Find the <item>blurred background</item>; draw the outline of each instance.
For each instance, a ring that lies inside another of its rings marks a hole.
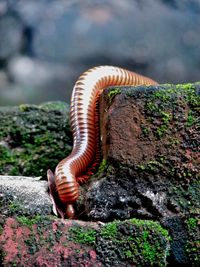
[[[82,72],[94,66],[106,64],[120,66],[151,77],[161,83],[175,83],[194,82],[200,80],[200,0],[90,0],[0,0],[0,106],[27,103],[39,103],[51,100],[61,100],[69,102],[73,85]]]

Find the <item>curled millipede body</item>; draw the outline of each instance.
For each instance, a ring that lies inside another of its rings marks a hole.
[[[88,176],[80,176],[86,171],[88,167],[94,160],[98,158],[96,155],[98,148],[97,136],[98,136],[96,124],[96,104],[102,91],[109,86],[120,86],[124,85],[126,86],[130,85],[134,86],[141,85],[157,85],[157,83],[151,79],[127,70],[118,67],[108,66],[99,66],[88,70],[81,75],[75,84],[72,94],[71,100],[70,115],[71,127],[73,135],[73,149],[70,155],[62,160],[57,166],[55,172],[55,177],[49,169],[47,174],[50,186],[50,193],[51,195],[57,210],[64,219],[64,214],[68,217],[74,217],[74,212],[73,205],[76,201],[78,197],[79,183],[84,182]],[[56,196],[65,209],[62,213],[56,202]]]

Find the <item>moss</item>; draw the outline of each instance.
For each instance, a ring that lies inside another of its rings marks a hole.
[[[69,229],[69,240],[73,241],[80,244],[86,244],[90,245],[94,244],[96,236],[96,234],[95,230],[91,229],[87,229],[80,227],[73,227]]]
[[[185,93],[186,100],[189,105],[194,108],[195,107],[199,107],[200,105],[200,96],[197,91],[196,86],[199,86],[200,84],[200,83],[194,83],[196,84],[189,83],[187,84],[180,84],[176,85],[176,89],[181,91]]]
[[[69,229],[69,233],[68,240],[81,244],[91,245],[96,251],[98,256],[102,261],[105,265],[108,259],[109,264],[114,266],[115,262],[127,261],[133,264],[137,263],[137,266],[165,266],[166,262],[166,256],[167,256],[170,237],[167,230],[163,228],[158,222],[135,219],[123,221],[116,221],[103,225],[98,231],[91,228],[85,228],[76,226]],[[156,261],[159,265],[154,265]]]
[[[118,88],[112,88],[109,92],[108,94],[109,104],[111,104],[113,100],[116,95],[121,93],[121,92],[120,88],[116,87]]]
[[[104,172],[107,168],[108,167],[108,163],[106,159],[103,159],[99,166],[96,176],[97,174],[97,176]]]
[[[40,245],[34,234],[35,233],[32,233],[30,234],[28,239],[24,240],[24,242],[28,248],[29,255],[30,254],[34,254],[39,251]]]
[[[196,218],[189,218],[187,221],[188,228],[191,230],[193,230],[197,228],[199,220]]]
[[[1,157],[0,164],[0,169],[4,169],[5,165],[7,169],[7,173],[8,172],[12,175],[18,175],[16,174],[20,171],[19,170],[18,166],[15,165],[15,161],[16,161],[15,157],[12,153],[10,149],[7,147],[1,146],[0,144],[0,153]]]
[[[17,216],[16,218],[19,223],[23,225],[25,225],[29,227],[31,227],[35,224],[42,220],[42,217],[39,215],[34,216],[33,218],[29,218],[25,216]]]
[[[180,140],[178,138],[174,137],[169,137],[168,141],[169,143],[169,145],[176,145],[180,144]]]
[[[150,123],[149,132],[152,132],[156,137],[161,138],[167,133],[171,134],[170,133],[174,128],[175,123],[181,121],[175,116],[182,116],[181,119],[186,118],[185,126],[190,127],[199,123],[197,111],[199,110],[200,106],[200,96],[198,90],[200,83],[190,84],[168,85],[164,85],[163,88],[155,89],[148,93],[148,97],[144,99],[145,103],[144,107],[147,115],[146,118]],[[187,104],[188,108],[185,108]],[[183,114],[181,115],[181,111]]]
[[[187,116],[186,125],[187,127],[191,127],[193,125],[197,122],[197,120],[194,115],[192,111],[190,110]]]
[[[142,133],[141,136],[144,137],[148,137],[151,132],[152,131],[148,128],[142,125],[141,126]]]
[[[117,234],[117,225],[114,221],[114,223],[110,223],[106,224],[103,228],[102,226],[101,233],[101,234],[105,239],[106,237],[111,238],[115,238]]]
[[[156,222],[136,219],[131,219],[123,222],[119,221],[115,221],[106,225],[102,227],[97,235],[97,250],[100,254],[101,258],[104,258],[106,264],[106,259],[109,259],[109,263],[114,265],[116,263],[114,262],[127,261],[132,264],[137,264],[137,266],[166,266],[166,257],[168,249],[170,238],[168,233],[160,224]],[[98,245],[99,239],[101,242],[101,246],[99,249]]]
[[[186,225],[188,232],[188,241],[185,247],[186,251],[192,265],[193,266],[199,266],[200,264],[200,255],[199,251],[200,245],[200,219],[195,217],[189,217],[186,221]]]
[[[164,169],[164,165],[163,162],[164,164],[163,160],[158,160],[160,161],[153,160],[155,161],[150,161],[145,164],[139,165],[137,167],[139,171],[148,172],[154,173],[154,172],[159,170]]]
[[[57,228],[56,230],[52,228],[52,221],[48,217],[42,216],[36,215],[38,216],[31,217],[19,216],[16,218],[19,224],[20,225],[14,226],[18,228],[22,226],[27,227],[29,228],[29,232],[24,239],[24,242],[27,248],[28,253],[30,254],[34,254],[40,250],[41,248],[46,249],[50,252],[55,245],[55,244],[59,243],[62,236],[64,235],[63,230],[63,226],[59,224],[58,223]]]

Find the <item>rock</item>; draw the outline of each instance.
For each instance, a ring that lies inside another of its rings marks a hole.
[[[0,253],[2,266],[12,266],[12,265],[28,267],[35,266],[41,267],[46,266],[52,267],[57,266],[80,266],[80,264],[84,264],[84,266],[102,266],[99,259],[97,259],[97,255],[92,246],[94,239],[95,229],[93,223],[84,223],[78,222],[53,220],[49,218],[38,216],[32,218],[28,218],[23,216],[19,216],[16,218],[7,218],[5,222],[4,227],[1,231],[0,242],[1,249]]]
[[[51,203],[46,189],[47,185],[46,181],[30,177],[22,177],[0,176],[0,261],[3,266],[17,265],[18,266],[61,266],[78,266],[82,265],[87,266],[136,266],[137,262],[140,261],[140,266],[152,265],[156,260],[160,262],[159,266],[165,266],[170,247],[169,242],[170,238],[167,231],[157,222],[133,219],[122,222],[118,221],[106,224],[98,222],[87,222],[75,220],[60,220],[50,215]],[[153,246],[156,241],[157,246]]]
[[[11,205],[9,199],[16,199],[9,196],[8,201],[5,196],[1,202],[1,210],[5,212],[0,213],[1,232],[0,243],[2,263],[27,266],[28,262],[33,265],[41,266],[45,264],[74,266],[79,266],[81,262],[88,266],[136,266],[158,266],[199,266],[200,206],[200,197],[199,176],[200,172],[199,155],[199,129],[200,83],[180,85],[163,85],[155,87],[113,88],[106,89],[100,99],[100,123],[103,159],[98,171],[86,184],[80,187],[80,197],[75,206],[77,219],[64,222],[50,215],[47,208],[44,215],[32,213],[14,206],[15,213],[9,211]],[[66,104],[56,103],[48,104],[42,106],[24,105],[11,109],[5,108],[1,109],[0,144],[2,151],[0,155],[0,163],[4,174],[12,172],[23,174],[29,170],[29,174],[46,177],[46,171],[49,167],[53,169],[60,159],[70,153],[71,138],[68,122],[68,112]],[[8,245],[12,243],[12,251]],[[11,195],[15,195],[14,188]],[[16,242],[16,235],[20,237]],[[64,151],[65,144],[68,150]],[[17,168],[12,166],[21,166]]]
[[[154,262],[159,262],[158,266],[165,266],[167,257],[169,250],[169,236],[166,230],[161,227],[157,222],[149,221],[142,221],[135,219],[123,222],[117,221],[108,224],[76,221],[74,220],[67,220],[63,221],[53,218],[36,215],[35,217],[29,217],[21,216],[6,218],[3,227],[1,228],[0,243],[0,260],[3,266],[17,265],[18,266],[39,266],[37,267],[48,266],[50,267],[57,266],[126,266],[131,267],[136,266],[139,261],[141,266],[149,266],[154,264]]]
[[[6,107],[0,108],[0,174],[5,175],[39,176],[46,177],[46,172],[48,168],[54,169],[60,159],[64,158],[71,150],[71,146],[72,142],[71,137],[71,133],[69,127],[69,108],[67,104],[62,102],[43,103],[39,106],[31,105],[21,105],[18,107]]]
[[[150,87],[129,88],[125,89],[114,88],[106,91],[102,94],[101,101],[101,133],[102,147],[104,158],[104,163],[107,162],[107,170],[90,187],[88,197],[89,216],[93,219],[99,219],[103,216],[106,221],[118,217],[121,219],[129,218],[133,216],[142,216],[146,218],[161,218],[164,216],[170,216],[187,212],[198,213],[199,209],[200,199],[190,196],[192,200],[188,206],[186,198],[183,207],[181,204],[181,199],[194,189],[198,196],[199,189],[198,182],[200,171],[200,163],[198,151],[200,143],[198,123],[199,123],[199,108],[200,98],[198,94],[199,84],[189,85],[179,85],[175,86],[171,85],[156,88]],[[181,196],[179,195],[182,189]]]
[[[124,88],[113,88],[105,90],[101,97],[100,112],[102,149],[104,158],[98,175],[91,180],[86,196],[86,206],[87,216],[92,220],[100,220],[109,221],[116,219],[125,220],[133,217],[156,220],[162,222],[171,232],[175,241],[172,242],[174,257],[176,262],[188,264],[190,256],[185,248],[192,244],[196,258],[192,255],[192,262],[199,263],[200,259],[198,255],[198,238],[196,237],[194,243],[188,236],[188,221],[195,220],[195,231],[200,235],[198,223],[200,215],[200,188],[199,184],[200,166],[199,149],[200,145],[199,122],[199,108],[200,104],[199,83],[195,84],[161,86],[157,88],[152,87]],[[183,233],[179,237],[177,226],[181,227]],[[177,218],[181,223],[172,224],[173,218]]]
[[[0,208],[2,216],[7,217],[10,215],[39,215],[49,215],[52,209],[52,205],[49,197],[47,191],[47,181],[42,181],[36,178],[29,177],[9,176],[0,176],[0,200],[1,204]]]

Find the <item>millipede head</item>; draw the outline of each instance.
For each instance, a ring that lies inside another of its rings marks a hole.
[[[52,202],[53,208],[53,212],[56,216],[60,216],[62,219],[67,218],[74,218],[75,214],[75,212],[72,204],[67,204],[63,205],[59,198],[58,191],[56,187],[55,180],[55,176],[51,170],[49,170],[48,169],[47,174],[49,189],[49,194]]]
[[[66,207],[66,217],[70,219],[74,218],[75,214],[75,212],[72,204],[68,204]]]

